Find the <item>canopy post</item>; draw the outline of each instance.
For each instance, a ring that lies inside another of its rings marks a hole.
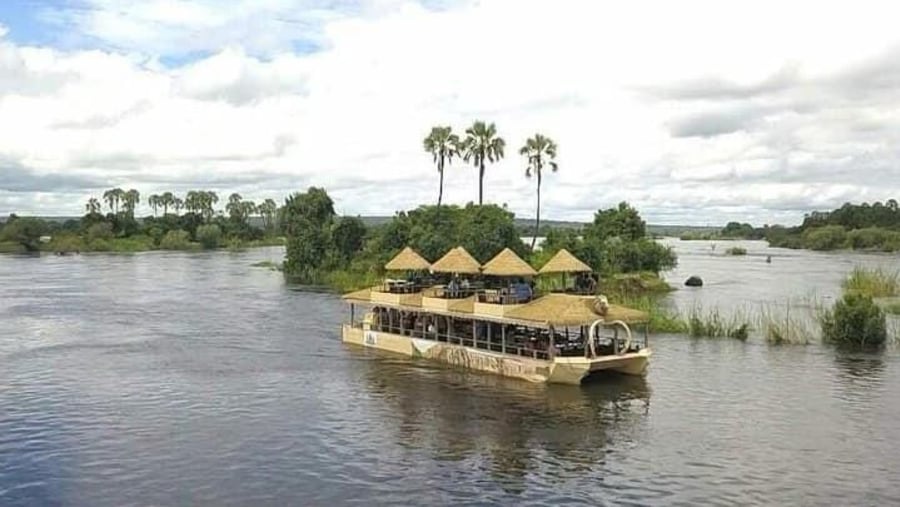
[[[506,330],[507,326],[503,323],[501,326],[501,352],[505,354],[506,352]]]

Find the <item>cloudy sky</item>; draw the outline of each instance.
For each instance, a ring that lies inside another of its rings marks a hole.
[[[486,197],[524,216],[534,215],[534,182],[526,179],[518,146],[538,131],[558,141],[560,171],[544,179],[544,216],[587,221],[594,210],[628,199],[653,223],[720,224],[733,218],[757,223],[796,223],[807,210],[831,208],[843,202],[900,198],[900,9],[891,2],[676,1],[380,0],[6,0],[0,2],[0,214],[79,214],[87,198],[111,186],[136,187],[142,194],[203,188],[280,201],[287,193],[314,185],[327,187],[341,213],[386,214],[437,199],[437,173],[421,142],[432,125],[449,124],[461,131],[476,118],[495,122],[509,146],[505,160],[487,169]],[[457,163],[447,170],[445,200],[461,204],[477,198],[476,170]]]

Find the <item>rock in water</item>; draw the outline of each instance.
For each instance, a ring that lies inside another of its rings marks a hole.
[[[684,283],[685,286],[694,287],[702,287],[703,285],[703,281],[699,276],[693,275],[695,276],[690,276]]]

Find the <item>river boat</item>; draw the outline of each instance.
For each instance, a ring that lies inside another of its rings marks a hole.
[[[579,384],[601,372],[614,372],[630,375],[644,375],[652,352],[649,347],[648,315],[644,312],[608,303],[605,297],[576,290],[536,295],[526,289],[526,275],[539,275],[509,249],[482,266],[459,246],[432,265],[408,247],[385,266],[390,271],[406,271],[407,277],[388,280],[377,286],[343,295],[349,306],[349,321],[342,326],[342,340],[349,344],[535,382]],[[583,270],[587,267],[566,251],[561,251],[540,273],[559,273],[557,257],[563,257],[562,267]]]

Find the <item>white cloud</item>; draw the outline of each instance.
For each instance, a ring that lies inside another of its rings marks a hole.
[[[533,211],[533,182],[526,179],[517,148],[527,136],[539,131],[558,140],[561,171],[544,179],[545,217],[588,220],[592,211],[628,198],[654,222],[714,223],[751,217],[757,222],[797,222],[808,209],[831,207],[846,200],[885,199],[900,194],[900,33],[892,27],[898,7],[866,0],[849,5],[770,2],[635,2],[619,5],[563,0],[555,2],[500,0],[458,4],[435,11],[411,2],[355,2],[327,12],[324,2],[231,2],[155,0],[129,10],[118,0],[90,0],[92,9],[52,14],[77,26],[80,38],[100,41],[107,50],[28,48],[0,40],[0,160],[12,160],[30,182],[61,181],[59,175],[78,176],[72,180],[136,186],[146,193],[201,184],[254,196],[277,198],[313,183],[330,188],[341,210],[350,213],[390,213],[436,199],[437,174],[420,141],[432,125],[449,123],[460,130],[477,117],[496,122],[509,147],[506,160],[487,170],[486,196],[530,217]],[[78,213],[90,188],[67,190],[70,201],[0,191],[0,212]],[[458,163],[447,170],[445,200],[462,203],[477,197],[475,170]],[[199,51],[214,54],[171,68],[158,62]],[[307,54],[293,50],[296,43],[314,39],[322,50]],[[287,20],[303,20],[300,32],[277,28]]]

